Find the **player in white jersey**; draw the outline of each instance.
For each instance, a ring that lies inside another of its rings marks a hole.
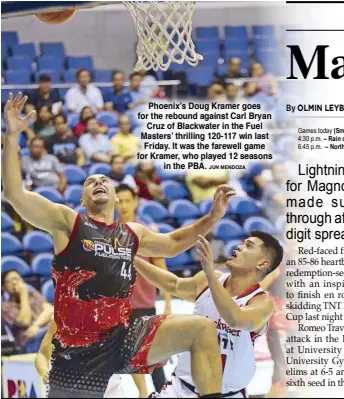
[[[201,315],[213,320],[216,326],[223,366],[223,378],[222,393],[223,397],[240,398],[246,397],[246,388],[254,375],[255,370],[254,341],[258,336],[266,333],[268,321],[273,313],[273,304],[267,293],[259,285],[266,275],[276,269],[283,259],[283,249],[278,240],[269,234],[261,231],[252,231],[247,239],[240,244],[226,263],[229,273],[222,273],[214,270],[212,251],[207,241],[201,235],[197,244],[203,271],[190,278],[179,278],[172,273],[160,270],[147,262],[136,258],[135,264],[139,272],[154,285],[178,297],[195,303],[194,314]],[[193,398],[199,396],[192,379],[192,363],[189,353],[182,353],[179,358],[178,363],[172,378],[159,393],[154,393],[149,397],[164,398]]]

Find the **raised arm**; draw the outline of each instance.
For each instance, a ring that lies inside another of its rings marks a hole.
[[[18,152],[18,136],[27,126],[31,117],[36,113],[33,111],[23,119],[20,116],[22,110],[28,97],[22,97],[20,92],[14,100],[11,92],[5,106],[6,138],[3,154],[3,163],[2,167],[4,196],[10,203],[20,216],[28,222],[36,227],[47,231],[51,234],[57,230],[64,230],[73,225],[76,215],[75,211],[62,205],[55,204],[43,197],[35,193],[27,191],[23,187],[19,157]]]
[[[212,251],[208,242],[205,238],[200,237],[198,245],[198,251],[200,255],[201,263],[208,280],[209,286],[215,305],[221,316],[226,322],[231,327],[252,332],[258,332],[267,322],[273,313],[274,307],[268,295],[264,294],[252,298],[246,306],[239,307],[232,298],[230,294],[218,280],[214,270]]]
[[[219,222],[226,212],[229,198],[237,193],[227,185],[220,185],[216,191],[212,208],[210,213],[194,223],[167,234],[162,234],[153,232],[141,225],[134,223],[127,224],[136,232],[140,241],[140,246],[138,252],[139,255],[153,257],[174,257],[192,247],[196,242],[199,235],[205,235]]]
[[[207,278],[203,271],[190,278],[180,278],[168,271],[160,268],[136,256],[135,261],[135,265],[140,274],[156,287],[177,297],[194,303],[198,295],[204,288],[207,284]]]

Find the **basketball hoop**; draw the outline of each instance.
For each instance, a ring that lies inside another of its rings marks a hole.
[[[155,71],[159,70],[166,71],[172,62],[180,64],[186,62],[191,66],[197,66],[199,62],[203,57],[196,53],[195,47],[191,36],[192,30],[192,18],[195,8],[195,1],[126,1],[124,4],[131,14],[134,20],[138,37],[137,52],[138,59],[135,68],[136,71],[153,69]]]

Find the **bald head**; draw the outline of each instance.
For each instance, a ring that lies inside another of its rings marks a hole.
[[[82,205],[86,206],[86,210],[94,209],[95,212],[97,208],[101,209],[108,208],[109,212],[113,212],[115,205],[118,200],[114,186],[111,180],[106,176],[102,174],[96,174],[88,177],[83,185],[82,200]]]

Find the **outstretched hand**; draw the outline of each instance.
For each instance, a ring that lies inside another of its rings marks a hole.
[[[5,115],[6,131],[7,136],[18,136],[20,132],[26,129],[30,121],[33,117],[36,111],[32,111],[25,117],[21,119],[21,113],[26,102],[28,98],[27,96],[22,97],[22,93],[20,91],[14,99],[12,93],[9,94],[9,98],[6,103],[4,111]]]
[[[229,198],[235,195],[236,195],[236,191],[231,187],[228,185],[224,184],[218,186],[214,195],[214,199],[211,211],[210,212],[211,215],[214,219],[219,220],[223,218],[226,213],[228,205]]]
[[[197,251],[200,257],[200,260],[203,270],[208,278],[208,279],[212,276],[214,275],[214,268],[213,253],[209,243],[203,236],[199,235],[198,240],[196,244],[197,247]]]

